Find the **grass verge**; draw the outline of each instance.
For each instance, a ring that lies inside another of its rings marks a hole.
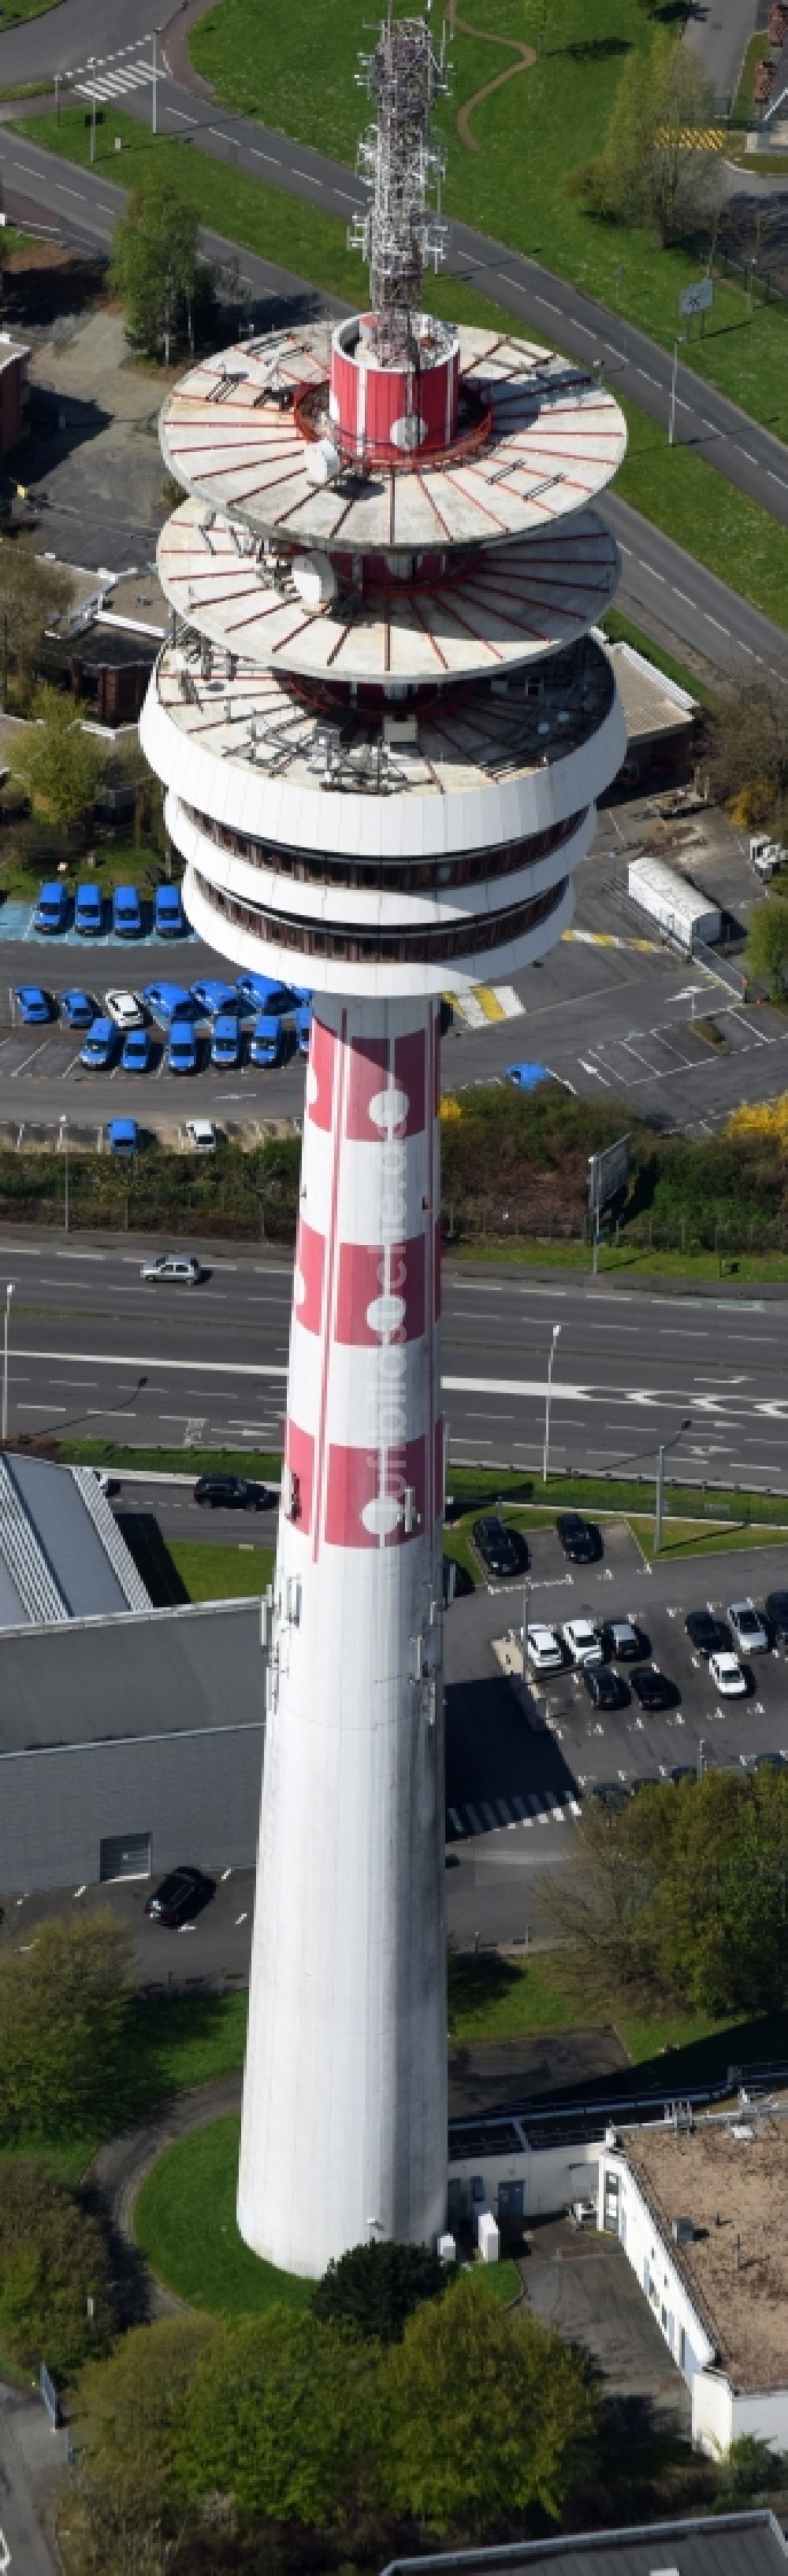
[[[273,1548],[258,1547],[249,1542],[239,1542],[234,1545],[213,1545],[209,1542],[168,1541],[168,1551],[190,1601],[195,1603],[262,1596],[273,1575],[275,1556]]]
[[[726,482],[707,462],[682,444],[668,449],[664,431],[627,405],[631,448],[616,487],[634,507],[781,626],[788,625],[788,531]],[[99,137],[96,167],[111,163],[114,177],[132,187],[157,160],[203,223],[353,303],[359,300],[363,275],[359,260],[347,251],[344,226],[318,210],[165,137],[154,138],[120,110],[111,109]],[[89,137],[81,110],[64,110],[59,129],[50,115],[16,120],[16,130],[82,167],[89,164]],[[480,297],[460,280],[444,277],[437,282],[432,302],[443,316],[508,331],[516,327],[511,315]],[[788,326],[781,347],[781,365],[788,361]],[[116,134],[124,147],[118,157],[114,147]]]
[[[239,2235],[235,2214],[240,2118],[232,2116],[210,2125],[166,2151],[142,2186],[134,2209],[134,2228],[138,2246],[156,2273],[177,2295],[199,2308],[222,2315],[259,2314],[278,2302],[298,2310],[308,2307],[313,2283],[278,2270],[252,2253]]]
[[[464,17],[451,33],[452,87],[437,119],[448,147],[447,212],[538,260],[671,349],[678,324],[678,295],[704,265],[702,246],[661,250],[652,233],[591,218],[565,188],[571,170],[602,149],[622,66],[633,46],[648,47],[654,29],[629,0],[552,0],[546,13],[543,0],[474,0],[471,34]],[[308,44],[294,52],[288,1],[224,0],[191,32],[190,47],[195,66],[229,105],[353,165],[365,112],[354,86],[356,51],[369,43],[364,0],[308,0]],[[788,311],[775,303],[750,310],[742,286],[716,279],[714,308],[704,338],[688,342],[681,355],[697,373],[783,437],[788,436]],[[539,57],[532,67],[480,102],[471,119],[475,151],[462,146],[455,123],[461,106],[513,59],[493,38],[531,41]]]
[[[565,2029],[592,2029],[613,2020],[633,2065],[643,2070],[644,2088],[666,2081],[669,2090],[679,2080],[700,2085],[726,2075],[729,2064],[782,2063],[788,2055],[788,2013],[777,2013],[742,2024],[731,2017],[718,2017],[590,1995],[576,1984],[565,1952],[542,1952],[525,1962],[493,1953],[451,1953],[449,1960],[449,2038],[456,2043],[498,2041]],[[664,2056],[674,2061],[666,2070]]]

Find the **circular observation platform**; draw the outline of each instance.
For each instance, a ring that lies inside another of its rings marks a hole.
[[[625,752],[625,729],[609,659],[591,638],[585,637],[539,670],[424,696],[414,711],[364,713],[339,690],[296,691],[248,660],[232,668],[208,646],[164,649],[152,677],[140,720],[140,740],[153,769],[184,802],[217,821],[294,848],[401,861],[495,847],[547,829],[591,805],[618,769]]]
[[[177,482],[211,508],[277,543],[359,555],[433,554],[543,531],[583,509],[603,491],[622,461],[627,440],[624,418],[610,393],[569,362],[537,344],[466,328],[458,330],[458,398],[456,426],[445,447],[403,448],[396,459],[356,433],[353,454],[342,455],[331,444],[339,434],[329,408],[331,349],[326,325],[236,346],[193,367],[175,388],[161,415],[160,436],[165,464]]]
[[[203,503],[192,498],[175,511],[159,538],[157,561],[163,593],[179,618],[231,655],[246,655],[259,666],[291,675],[378,688],[432,685],[500,672],[555,654],[601,619],[618,586],[619,560],[615,541],[592,510],[581,512],[568,526],[451,558],[442,578],[428,560],[423,579],[406,579],[383,557],[366,559],[362,578],[352,556],[304,556],[289,548],[269,549],[250,530],[207,512]]]

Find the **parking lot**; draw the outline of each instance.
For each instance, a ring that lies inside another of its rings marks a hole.
[[[762,1753],[778,1753],[788,1761],[788,1659],[783,1648],[752,1657],[747,1697],[722,1699],[684,1631],[688,1611],[709,1606],[723,1618],[728,1604],[751,1596],[761,1607],[766,1593],[788,1581],[788,1550],[775,1546],[672,1561],[669,1552],[650,1567],[626,1523],[605,1524],[602,1560],[588,1569],[567,1567],[554,1530],[535,1531],[530,1542],[529,1625],[587,1616],[594,1623],[629,1618],[644,1638],[643,1662],[652,1660],[677,1687],[677,1704],[648,1714],[633,1695],[619,1711],[595,1709],[580,1674],[570,1667],[529,1685],[530,1719],[495,1661],[492,1641],[523,1625],[523,1585],[486,1584],[452,1606],[446,1621],[447,1707],[447,1833],[455,1841],[503,1830],[526,1834],[543,1825],[564,1830],[599,1784],[668,1779],[675,1768],[717,1766],[750,1769]]]

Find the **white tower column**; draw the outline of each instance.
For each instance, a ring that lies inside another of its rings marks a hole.
[[[315,2277],[350,2245],[378,2236],[430,2242],[444,2223],[447,2148],[443,1736],[441,1656],[443,1465],[439,1361],[438,1019],[434,1003],[316,999],[308,1077],[290,1355],[289,1408],[270,1645],[267,1727],[238,2195],[238,2224],[248,2244],[280,2267]]]

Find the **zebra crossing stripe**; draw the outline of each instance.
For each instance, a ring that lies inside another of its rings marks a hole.
[[[74,84],[79,96],[92,100],[109,102],[119,100],[135,88],[152,84],[152,64],[148,62],[136,62],[122,72],[107,74]]]
[[[471,1828],[473,1833],[483,1833],[485,1829],[483,1823],[476,1810],[470,1803],[466,1803],[466,1813],[471,1820]]]

